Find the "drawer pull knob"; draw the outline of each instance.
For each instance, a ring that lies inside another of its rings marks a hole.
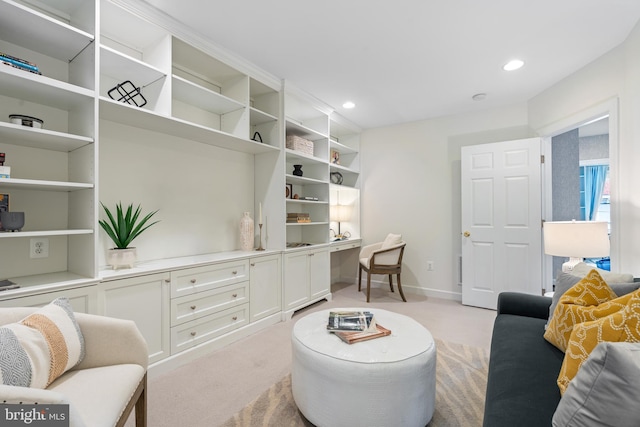
[[[236,275],[238,273],[237,270],[235,270],[231,272],[233,273],[231,274]]]
[[[232,319],[233,321],[237,320],[237,316],[233,316]]]
[[[232,294],[233,299],[234,298],[237,298],[238,294],[236,293]]]
[[[196,336],[196,332],[194,331],[195,332],[191,332],[190,335],[192,336]]]
[[[194,310],[197,308],[195,307],[197,306],[193,305],[189,307],[192,309],[190,310]]]
[[[255,263],[251,263],[251,266],[254,267],[255,265]]]
[[[164,282],[166,283],[170,283],[171,282],[170,279],[165,279]]]
[[[197,283],[196,282],[196,279],[192,279],[189,281],[193,284]]]

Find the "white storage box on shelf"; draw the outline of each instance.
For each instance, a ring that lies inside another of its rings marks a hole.
[[[310,156],[314,156],[314,142],[303,138],[296,135],[287,135],[286,140],[286,148],[294,150]]]

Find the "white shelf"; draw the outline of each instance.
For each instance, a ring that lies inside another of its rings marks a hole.
[[[51,230],[29,231],[5,232],[0,232],[0,239],[7,238],[15,238],[36,237],[59,236],[81,235],[86,234],[93,234],[93,230],[89,229],[68,229],[66,230]]]
[[[289,199],[285,199],[287,203],[304,204],[328,204],[328,201],[320,200],[317,201],[313,200],[290,199]]]
[[[354,169],[350,168],[340,165],[334,164],[330,164],[330,168],[332,172],[334,171],[351,173],[355,174],[359,174],[359,171],[358,171]]]
[[[286,223],[287,226],[304,226],[323,225],[327,225],[330,223],[325,221],[321,221],[319,222],[301,223]]]
[[[237,101],[223,95],[191,82],[177,75],[173,75],[173,97],[185,103],[219,115],[229,113],[244,108],[243,104]]]
[[[71,60],[88,45],[94,41],[94,36],[62,22],[10,0],[1,0],[0,5],[0,39],[13,43],[58,59]]]
[[[21,99],[50,106],[56,108],[62,108],[67,110],[76,109],[82,109],[86,106],[88,101],[92,101],[96,93],[92,90],[67,83],[44,76],[35,74],[2,64],[0,64],[0,94],[14,98]]]
[[[69,272],[64,271],[52,273],[9,278],[11,281],[21,286],[20,288],[4,291],[0,295],[2,297],[17,297],[30,294],[35,290],[44,289],[42,290],[52,291],[89,285],[97,283],[97,280]]]
[[[124,54],[106,46],[101,46],[100,50],[101,58],[100,65],[102,74],[112,77],[119,81],[124,81],[134,79],[133,83],[141,87],[166,77],[167,74],[161,70],[151,65],[137,59]]]
[[[327,184],[327,181],[312,178],[308,178],[287,174],[285,177],[287,183],[294,184],[306,185],[311,184]]]
[[[256,154],[278,151],[277,147],[247,139],[243,139],[220,131],[183,120],[162,115],[130,105],[114,101],[105,97],[100,97],[100,118],[136,127],[192,140],[211,145],[235,151]]]
[[[357,150],[346,145],[340,143],[334,140],[330,140],[330,148],[338,151],[342,154],[357,154],[358,152]]]
[[[304,165],[307,164],[329,164],[326,160],[313,156],[308,155],[298,151],[286,148],[285,151],[287,155],[287,160],[294,160],[299,163]]]
[[[24,189],[33,190],[42,190],[51,191],[68,192],[94,188],[93,184],[55,181],[37,180],[9,178],[0,178],[0,188]]]
[[[94,142],[92,138],[43,129],[33,128],[4,122],[0,122],[0,137],[3,143],[19,146],[24,146],[44,149],[62,152],[69,152]]]
[[[252,120],[251,118],[252,125],[259,125],[265,123],[273,122],[278,120],[277,117],[255,108],[251,107],[250,109]]]
[[[314,141],[328,138],[327,135],[317,131],[311,128],[301,124],[293,119],[287,117],[286,127],[286,131],[287,135],[296,135],[309,140]]]

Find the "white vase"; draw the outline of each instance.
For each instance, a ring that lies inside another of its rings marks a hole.
[[[242,217],[240,221],[240,240],[241,250],[246,251],[252,251],[254,247],[254,221],[250,216],[250,212],[244,212]]]
[[[118,248],[109,249],[107,253],[107,262],[114,270],[122,268],[133,268],[135,263],[137,259],[137,252],[135,247],[131,247],[133,248],[117,249]]]

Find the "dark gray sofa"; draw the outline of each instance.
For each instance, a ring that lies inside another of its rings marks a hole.
[[[556,381],[564,358],[564,353],[546,341],[543,336],[552,298],[513,292],[504,292],[499,295],[496,319],[494,325],[491,347],[483,427],[540,427],[551,426],[553,416],[561,397]]]

